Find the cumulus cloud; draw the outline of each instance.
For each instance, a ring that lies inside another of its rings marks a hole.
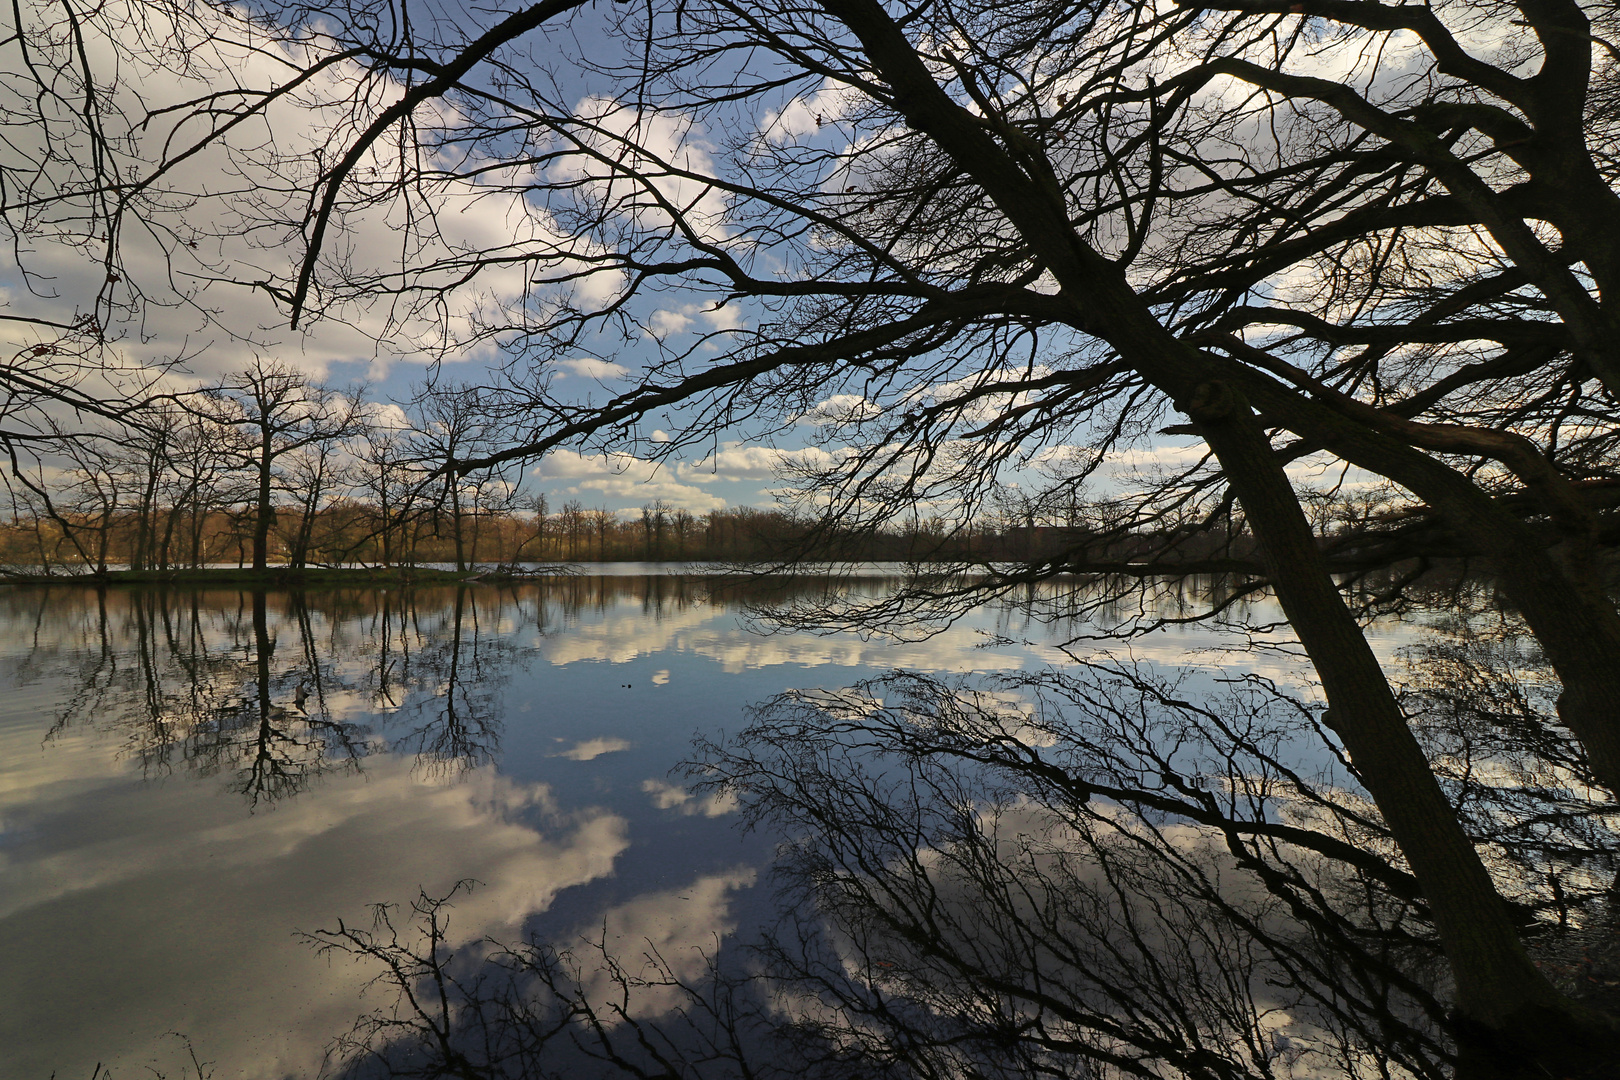
[[[849,424],[872,420],[881,414],[882,410],[876,403],[858,395],[848,394],[836,394],[818,402],[798,419],[800,423],[816,426],[828,425]]]
[[[653,312],[647,321],[646,332],[649,336],[659,339],[663,339],[686,330],[692,325],[693,319],[686,312],[661,309]]]
[[[555,365],[570,375],[598,380],[610,380],[623,378],[629,374],[629,370],[620,364],[595,358],[580,358],[557,361]]]
[[[414,426],[404,409],[396,403],[370,400],[362,403],[362,415],[373,428],[389,432],[405,432],[413,430]]]
[[[592,152],[565,155],[549,172],[549,179],[584,183],[618,214],[650,228],[664,227],[671,221],[665,205],[684,207],[683,223],[709,242],[725,243],[729,236],[726,201],[722,193],[700,177],[714,175],[715,164],[701,124],[693,117],[676,112],[653,112],[644,108],[626,107],[610,97],[594,95],[579,101],[574,111],[589,127],[583,137]],[[611,160],[637,179],[630,181],[609,167],[603,159]],[[657,200],[644,189],[647,185],[657,190]]]
[[[810,97],[796,97],[782,109],[767,112],[759,130],[760,136],[770,143],[781,144],[823,129],[841,119],[847,110],[863,99],[860,93],[849,86],[828,80]]]
[[[672,309],[656,309],[645,323],[645,335],[661,341],[673,335],[685,332],[694,328],[707,332],[721,332],[739,329],[744,325],[740,313],[735,305],[717,306],[711,304],[688,303]]]
[[[681,482],[670,469],[623,452],[586,455],[562,448],[548,454],[533,471],[533,475],[546,480],[573,481],[565,490],[570,494],[597,493],[604,496],[642,502],[662,499],[675,508],[697,513],[723,508],[726,500],[691,484]]]
[[[726,480],[769,480],[780,476],[787,471],[829,469],[846,455],[848,451],[830,451],[817,447],[790,450],[758,445],[748,446],[733,444],[695,463],[681,463],[677,468],[677,475],[684,479],[708,478]]]

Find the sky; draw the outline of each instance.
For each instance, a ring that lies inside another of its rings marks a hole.
[[[278,223],[299,218],[313,173],[344,114],[333,106],[353,71],[338,66],[229,134],[230,152],[217,145],[189,158],[167,177],[164,193],[122,227],[119,261],[110,272],[99,247],[70,242],[81,235],[78,221],[45,215],[31,222],[0,262],[0,313],[69,323],[91,316],[103,327],[111,354],[133,370],[168,365],[174,386],[202,386],[260,357],[278,359],[336,387],[364,386],[378,403],[406,402],[432,370],[449,382],[496,379],[506,353],[492,340],[446,346],[444,331],[473,339],[509,305],[537,302],[523,265],[486,270],[467,286],[446,289],[440,306],[415,312],[397,301],[337,304],[321,319],[295,330],[265,281],[284,278],[303,251],[303,239]],[[630,513],[656,499],[697,514],[730,506],[769,506],[783,486],[776,473],[783,464],[827,464],[841,448],[818,445],[818,420],[861,402],[833,392],[765,439],[760,428],[734,426],[666,458],[660,451],[686,420],[679,414],[652,415],[618,451],[557,450],[531,469],[525,483],[557,506],[569,499]],[[149,157],[159,141],[180,146],[200,133],[199,121],[165,109],[207,93],[282,82],[304,58],[295,48],[243,41],[239,25],[186,53],[163,50],[164,35],[147,22],[118,45],[90,36],[88,60],[110,103],[129,117],[154,116],[137,141],[136,158]],[[590,256],[592,243],[507,191],[462,187],[435,195],[435,245],[413,247],[399,204],[348,214],[325,250],[333,263],[388,283],[389,267],[477,250],[539,248]],[[683,349],[718,351],[727,332],[747,327],[756,315],[745,303],[712,304],[713,296],[661,291],[629,305],[630,329],[580,339],[577,354],[554,357],[551,390],[567,399],[600,402],[625,388],[639,365]],[[613,131],[632,122],[608,94],[612,83],[586,81],[575,60],[605,61],[612,46],[589,7],[577,20],[528,37],[530,75],[550,74],[552,95]],[[845,98],[825,86],[763,114],[757,135],[777,145],[797,140],[839,148],[835,120]],[[720,151],[721,134],[674,115],[652,121],[641,141],[670,160],[706,171]],[[1202,447],[1190,440],[1154,438],[1113,460],[1109,482],[1124,483],[1133,469],[1181,465],[1197,459]],[[729,228],[717,195],[671,179],[664,192],[721,235]],[[14,41],[0,48],[0,100],[12,109],[28,95]],[[17,176],[42,152],[37,130],[12,128],[0,149]],[[577,304],[603,303],[623,286],[620,274],[587,275],[571,287]],[[52,330],[0,322],[0,345],[23,351],[54,339]],[[1308,54],[1313,72],[1353,80],[1360,60],[1348,52]],[[548,176],[590,176],[589,166],[572,159],[550,163]],[[367,91],[373,108],[399,96],[399,84],[379,81]],[[1398,35],[1379,63],[1398,73],[1402,45]],[[138,0],[118,0],[104,10],[110,26]],[[1322,474],[1322,462],[1297,463],[1296,480]],[[459,6],[425,14],[464,20],[471,17]],[[356,171],[386,170],[388,161],[375,157]],[[499,175],[521,185],[523,165]],[[1035,483],[1039,467],[1022,474],[1022,482]]]
[[[490,342],[443,350],[434,319],[402,313],[387,302],[342,305],[312,324],[292,329],[286,306],[258,283],[287,273],[303,250],[303,240],[275,225],[306,197],[285,161],[318,156],[339,113],[315,105],[323,94],[342,100],[342,70],[230,135],[231,153],[219,147],[203,150],[168,177],[169,192],[123,226],[117,265],[109,272],[101,245],[83,243],[82,222],[65,213],[32,221],[0,260],[0,314],[72,324],[91,316],[103,328],[110,361],[133,373],[166,368],[171,388],[202,387],[260,358],[275,359],[339,389],[364,385],[383,422],[402,422],[400,409],[432,373],[449,382],[490,381],[506,355]],[[656,460],[683,418],[668,413],[650,418],[624,452],[556,451],[530,469],[525,484],[558,506],[571,499],[628,513],[656,499],[697,514],[730,506],[770,506],[778,489],[775,468],[783,460],[820,460],[824,452],[809,446],[813,415],[768,446],[737,428],[665,460]],[[195,121],[166,126],[165,109],[210,92],[285,81],[297,51],[243,47],[237,26],[180,59],[157,48],[163,36],[148,25],[133,51],[89,36],[89,65],[126,118],[156,114],[130,161],[149,156],[163,138],[179,145],[202,130]],[[665,293],[630,308],[640,332],[583,339],[578,354],[556,357],[550,388],[562,397],[599,402],[622,390],[639,364],[711,334],[742,326],[747,316],[734,304],[717,310],[705,297]],[[509,198],[461,192],[437,200],[442,251],[496,248],[516,242],[570,244],[568,235],[543,237],[545,222]],[[326,250],[334,260],[383,272],[405,257],[397,206],[380,213],[350,214]],[[448,325],[460,331],[526,295],[525,272],[520,268],[481,274],[473,286],[447,295]],[[599,60],[607,42],[586,18],[530,38],[536,68],[555,65],[565,78],[581,78],[567,63],[585,52]],[[706,168],[710,147],[704,131],[667,123],[651,133],[650,144],[675,159]],[[0,145],[5,166],[23,175],[44,152],[37,132],[24,127]],[[25,353],[58,339],[54,329],[0,322],[0,347]],[[31,93],[13,42],[0,81],[9,108]],[[588,278],[574,289],[577,302],[601,303],[623,284],[615,273]],[[559,90],[613,124],[617,105],[581,83]],[[398,95],[398,85],[384,85],[372,96],[379,103]],[[109,5],[111,25],[135,0]],[[54,165],[47,185],[72,182]],[[438,15],[466,18],[459,8]]]

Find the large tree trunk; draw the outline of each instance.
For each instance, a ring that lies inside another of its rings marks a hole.
[[[1208,383],[1210,363],[1168,333],[1129,285],[1118,267],[1083,243],[1069,223],[1063,192],[1028,154],[1016,158],[989,134],[985,123],[943,92],[894,19],[874,0],[820,0],[821,7],[853,32],[909,125],[926,133],[985,189],[1012,226],[1029,242],[1074,309],[1076,328],[1108,340],[1143,377],[1182,403],[1200,424],[1260,541],[1280,600],[1322,680],[1338,733],[1426,895],[1456,981],[1461,1042],[1472,1074],[1485,1077],[1497,1064],[1529,1073],[1546,1065],[1556,1077],[1597,1067],[1614,1028],[1558,994],[1529,960],[1493,883],[1440,789],[1366,641],[1336,589],[1299,503],[1247,403],[1229,385]]]
[[[267,567],[268,540],[273,520],[272,491],[272,466],[273,462],[270,431],[266,429],[263,435],[258,462],[258,480],[255,519],[252,546],[253,570],[264,571]]]
[[[1323,717],[1340,739],[1420,883],[1456,979],[1461,1046],[1468,1076],[1518,1076],[1553,1066],[1555,1075],[1584,1075],[1609,1058],[1615,1033],[1598,1018],[1585,1016],[1553,988],[1529,960],[1506,908],[1411,732],[1380,665],[1334,583],[1295,493],[1245,400],[1223,383],[1202,385],[1184,405],[1217,457],[1260,543],[1262,557],[1286,615],[1321,678],[1331,711]]]
[[[1598,781],[1620,796],[1620,663],[1620,614],[1598,584],[1566,569],[1546,548],[1544,540],[1457,471],[1421,451],[1294,394],[1261,377],[1242,376],[1243,387],[1257,391],[1255,402],[1267,417],[1320,444],[1346,460],[1395,481],[1429,503],[1458,537],[1460,548],[1484,551],[1504,590],[1525,619],[1565,689],[1558,705],[1561,718],[1583,747]]]
[[[451,499],[453,532],[456,570],[461,573],[467,569],[464,545],[464,530],[463,515],[460,500],[458,478],[452,473],[447,481]]]

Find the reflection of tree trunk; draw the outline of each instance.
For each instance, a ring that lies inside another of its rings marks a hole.
[[[112,656],[112,645],[110,639],[110,633],[107,608],[107,586],[103,583],[98,583],[96,588],[98,625],[98,636],[103,660],[110,660]]]
[[[256,804],[261,793],[275,794],[269,786],[276,770],[272,758],[277,733],[274,726],[270,665],[273,645],[267,626],[266,594],[262,589],[252,592],[252,617],[255,643],[256,709],[257,730],[253,746],[253,759],[249,767],[245,791],[251,803]]]
[[[378,655],[377,673],[378,697],[392,705],[393,700],[389,692],[392,636],[390,594],[388,590],[381,592],[380,611],[382,630]]]
[[[273,645],[268,632],[267,619],[267,594],[261,590],[255,590],[252,594],[252,615],[255,643],[256,671],[258,710],[261,723],[267,723],[272,708],[270,667]]]
[[[313,628],[306,596],[301,590],[289,593],[289,605],[296,619],[304,660],[315,702],[315,711],[325,716],[323,667],[313,635]],[[306,715],[311,710],[305,708]]]
[[[142,713],[148,725],[143,740],[156,753],[142,753],[143,765],[148,769],[168,759],[171,736],[165,725],[166,702],[159,669],[157,642],[157,613],[152,606],[161,599],[151,594],[138,592],[131,596],[131,608],[137,627],[137,650],[144,694],[144,708]]]
[[[459,677],[459,668],[462,626],[467,590],[465,586],[457,588],[454,606],[449,669],[446,690],[445,722],[448,733],[453,733],[458,729],[457,695],[460,688]],[[451,739],[452,745],[457,740]]]

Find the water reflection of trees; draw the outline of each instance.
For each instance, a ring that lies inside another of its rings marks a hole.
[[[737,740],[701,748],[695,779],[739,798],[751,820],[790,840],[776,870],[783,919],[752,950],[720,949],[697,977],[671,957],[616,954],[603,936],[582,943],[527,941],[450,952],[446,905],[425,897],[410,915],[337,930],[325,943],[382,965],[399,1001],[363,1019],[345,1046],[350,1073],[469,1077],[623,1075],[725,1077],[789,1072],[835,1076],[1211,1076],[1368,1075],[1493,1077],[1488,1046],[1456,1023],[1428,907],[1322,717],[1253,677],[1197,697],[1139,668],[1092,668],[1070,675],[949,683],[904,674],[835,694],[793,694],[766,705]],[[704,604],[742,607],[885,585],[877,581],[730,583],[719,592],[694,579],[577,578],[520,587],[314,593],[13,592],[1,600],[41,646],[27,663],[71,669],[76,690],[53,731],[84,725],[115,733],[149,774],[182,766],[225,775],[251,800],[285,797],[332,768],[363,768],[365,755],[387,745],[438,771],[486,761],[499,749],[501,680],[543,639],[576,621],[628,606],[655,619]],[[1462,595],[1411,659],[1403,703],[1429,759],[1542,968],[1571,997],[1613,1011],[1620,988],[1616,816],[1555,716],[1554,686],[1509,615],[1465,608]],[[1567,1076],[1598,1076],[1587,1048],[1572,1047]]]
[[[1094,666],[971,683],[900,674],[843,691],[787,694],[765,705],[735,740],[700,745],[692,775],[701,787],[740,798],[749,821],[787,839],[775,867],[781,921],[747,950],[724,949],[696,979],[666,956],[613,954],[604,938],[557,946],[534,940],[457,957],[447,946],[449,907],[425,897],[406,920],[385,909],[373,929],[339,928],[323,944],[379,964],[399,995],[392,1008],[365,1017],[344,1045],[351,1076],[637,1076],[722,1078],[784,1074],[837,1077],[1503,1077],[1524,1075],[1451,1012],[1445,964],[1425,901],[1352,767],[1314,711],[1255,677],[1195,696],[1143,667]],[[1617,816],[1566,746],[1530,655],[1506,621],[1492,628],[1450,624],[1412,655],[1405,708],[1533,952],[1563,991],[1593,1007],[1614,1009],[1617,992]],[[1569,1046],[1563,1076],[1611,1076],[1613,1047]]]
[[[0,595],[0,619],[17,630],[28,629],[32,648],[14,667],[17,680],[57,677],[70,689],[56,709],[48,739],[82,728],[118,739],[122,754],[152,779],[179,771],[224,779],[253,806],[294,796],[324,775],[361,770],[366,756],[383,749],[414,755],[424,770],[454,772],[491,762],[498,753],[503,728],[502,691],[509,674],[545,636],[629,605],[652,624],[695,607],[739,607],[753,598],[823,587],[812,579],[791,583],[710,582],[679,576],[574,576],[507,587],[473,586],[394,590],[257,591],[121,588],[10,588]]]
[[[366,756],[384,749],[413,753],[425,768],[458,770],[487,762],[497,753],[502,729],[500,688],[521,650],[491,629],[524,605],[494,591],[459,588],[431,592],[190,592],[175,590],[54,590],[7,597],[14,621],[27,604],[37,644],[19,676],[38,677],[52,667],[73,688],[57,709],[47,739],[56,739],[76,728],[112,736],[149,779],[182,770],[204,777],[219,776],[253,806],[295,796],[324,775],[362,770]]]

